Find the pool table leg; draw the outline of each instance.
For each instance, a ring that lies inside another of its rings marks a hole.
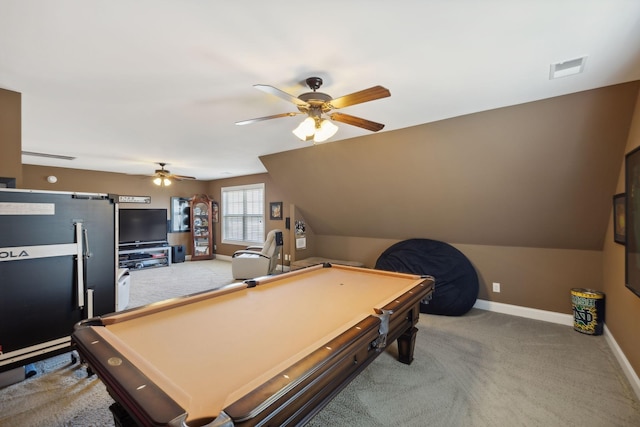
[[[120,404],[116,402],[109,406],[109,410],[111,411],[114,421],[114,425],[117,427],[137,427],[137,424],[133,418],[126,411]]]
[[[398,359],[401,363],[409,364],[413,361],[413,357],[416,337],[418,329],[412,326],[412,327],[408,329],[397,339],[398,349],[399,354]]]

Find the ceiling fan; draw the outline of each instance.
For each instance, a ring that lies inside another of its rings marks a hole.
[[[325,115],[331,120],[355,126],[376,132],[384,128],[383,124],[346,114],[332,111],[338,109],[390,96],[390,91],[382,86],[376,86],[353,93],[334,99],[330,95],[317,91],[321,86],[323,82],[320,77],[310,77],[306,79],[307,86],[313,91],[304,93],[296,97],[272,86],[259,84],[253,86],[262,91],[279,97],[296,105],[299,111],[278,114],[236,122],[236,125],[244,125],[265,120],[304,114],[309,116],[292,132],[305,142],[312,139],[316,142],[322,142],[335,134],[338,128],[322,116]]]
[[[165,170],[166,163],[158,163],[161,167],[161,169],[156,169],[153,178],[154,176],[153,182],[157,185],[162,186],[166,186],[171,185],[171,180],[178,180],[176,181],[185,180],[195,180],[195,177],[172,174],[169,170]]]

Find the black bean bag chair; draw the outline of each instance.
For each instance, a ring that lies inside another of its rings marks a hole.
[[[469,311],[476,302],[479,288],[478,276],[473,266],[463,253],[449,244],[439,241],[427,239],[410,239],[394,244],[381,254],[376,263],[375,268],[390,271],[433,276],[435,280],[435,288],[430,301],[421,303],[420,309],[423,313],[454,316],[463,315]]]

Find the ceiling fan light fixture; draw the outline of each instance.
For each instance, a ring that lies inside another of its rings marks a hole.
[[[325,141],[337,133],[338,127],[328,120],[310,116],[300,123],[297,128],[292,131],[301,141],[308,141],[312,140],[316,143]]]
[[[167,186],[171,185],[171,180],[165,177],[155,177],[153,181],[155,185],[162,186]]]
[[[296,135],[299,139],[303,141],[307,141],[311,139],[314,135],[316,126],[315,121],[312,117],[308,117],[303,121],[292,131],[294,135]]]
[[[375,132],[384,129],[384,124],[379,123],[342,113],[329,113],[333,110],[342,108],[391,96],[390,91],[382,86],[375,86],[336,98],[318,91],[323,82],[321,77],[310,77],[306,79],[306,83],[312,91],[304,93],[296,97],[275,87],[263,84],[253,85],[257,89],[292,103],[297,107],[298,112],[283,113],[247,120],[236,122],[237,125],[241,125],[283,117],[290,117],[300,114],[305,114],[309,116],[292,131],[300,140],[305,141],[323,142],[334,135],[339,128],[321,117],[326,114],[332,120]]]
[[[330,137],[334,136],[338,129],[338,127],[328,120],[324,119],[321,123],[320,127],[316,131],[314,137],[314,142],[323,142],[330,138]]]

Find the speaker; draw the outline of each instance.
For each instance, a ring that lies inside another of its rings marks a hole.
[[[172,255],[172,262],[174,263],[178,263],[185,262],[185,249],[184,245],[176,245],[178,246],[173,246],[171,247]]]

